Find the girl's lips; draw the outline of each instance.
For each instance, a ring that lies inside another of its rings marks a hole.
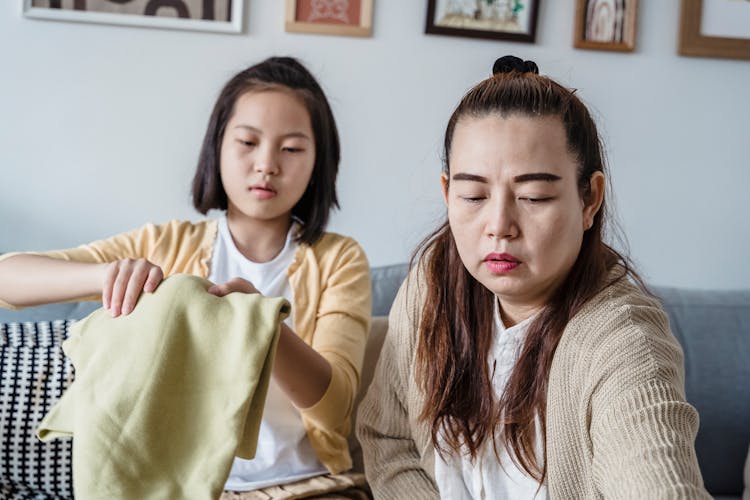
[[[258,199],[265,200],[275,197],[277,193],[273,189],[264,187],[257,186],[250,188],[250,192],[258,198]]]

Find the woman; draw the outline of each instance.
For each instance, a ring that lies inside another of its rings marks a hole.
[[[508,56],[496,61],[492,76],[468,91],[454,112],[445,133],[445,165],[441,180],[449,220],[425,241],[417,262],[398,295],[389,320],[389,330],[373,382],[358,414],[358,434],[363,446],[367,477],[377,498],[397,498],[408,491],[410,498],[707,498],[693,447],[699,419],[695,409],[685,402],[682,351],[670,331],[666,315],[622,256],[602,241],[605,218],[605,168],[597,130],[584,104],[569,90],[539,73],[535,63]]]

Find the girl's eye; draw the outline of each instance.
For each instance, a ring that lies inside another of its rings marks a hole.
[[[244,146],[248,147],[252,147],[256,145],[255,141],[249,140],[239,140],[238,142]]]
[[[304,151],[304,149],[303,148],[289,147],[285,147],[284,146],[283,151],[291,153],[299,153]]]

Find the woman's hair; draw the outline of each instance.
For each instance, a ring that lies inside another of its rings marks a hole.
[[[538,463],[535,453],[535,415],[539,417],[542,437],[545,441],[546,392],[552,359],[566,324],[595,293],[629,273],[642,285],[624,258],[602,240],[607,207],[603,201],[591,227],[584,233],[580,253],[565,279],[530,325],[523,345],[504,392],[498,399],[494,393],[488,359],[493,333],[495,295],[471,276],[461,261],[451,229],[447,221],[422,242],[411,260],[422,259],[420,266],[425,275],[427,295],[421,317],[416,358],[417,380],[426,396],[421,418],[430,424],[433,443],[441,454],[446,451],[441,442],[455,452],[465,446],[472,458],[490,441],[499,460],[497,433],[508,450],[511,459],[541,483],[546,478],[546,462]],[[584,202],[591,196],[590,181],[593,174],[605,170],[603,153],[596,127],[585,105],[569,90],[548,77],[540,76],[536,64],[509,55],[495,61],[493,76],[479,83],[464,96],[449,120],[444,138],[444,173],[449,175],[451,146],[455,127],[460,120],[496,114],[500,116],[558,117],[565,128],[568,150],[578,163],[578,189]],[[623,273],[610,280],[609,273],[619,262]]]
[[[337,198],[335,185],[340,157],[340,147],[337,129],[331,109],[323,91],[314,77],[299,61],[290,57],[271,57],[236,74],[223,88],[214,106],[203,141],[192,186],[193,206],[204,215],[211,209],[226,210],[228,205],[227,196],[222,184],[220,172],[220,153],[226,126],[233,114],[236,101],[245,93],[254,91],[289,90],[303,100],[310,117],[316,147],[315,162],[309,183],[301,198],[292,209],[292,216],[300,220],[302,227],[297,240],[311,245],[321,237],[328,221],[331,209],[339,206]]]

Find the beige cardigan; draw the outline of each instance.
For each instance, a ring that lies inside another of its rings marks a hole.
[[[696,410],[685,401],[682,350],[670,331],[667,317],[657,302],[623,279],[598,294],[571,320],[564,332],[554,357],[549,378],[546,424],[547,434],[548,494],[551,499],[643,498],[710,498],[704,488],[694,449],[699,420]],[[424,293],[424,282],[413,270],[397,296],[389,318],[389,329],[372,384],[360,407],[357,420],[357,433],[362,445],[367,478],[377,499],[430,499],[439,497],[434,480],[434,449],[431,442],[429,427],[419,420],[423,399],[414,377],[416,335]]]
[[[293,292],[294,332],[328,361],[332,368],[332,379],[326,392],[317,404],[300,411],[309,439],[319,459],[330,472],[337,473],[351,468],[352,464],[347,441],[351,428],[351,414],[359,380],[371,315],[371,292],[369,266],[363,250],[353,239],[333,233],[326,233],[312,245],[300,244],[288,273]],[[149,224],[133,231],[64,251],[47,252],[39,254],[66,260],[97,263],[110,262],[124,258],[145,258],[162,267],[165,276],[185,273],[207,278],[217,231],[217,223],[214,219],[199,222],[171,221],[162,225]],[[0,302],[0,307],[11,307],[8,303]],[[5,254],[1,261],[16,254]]]

